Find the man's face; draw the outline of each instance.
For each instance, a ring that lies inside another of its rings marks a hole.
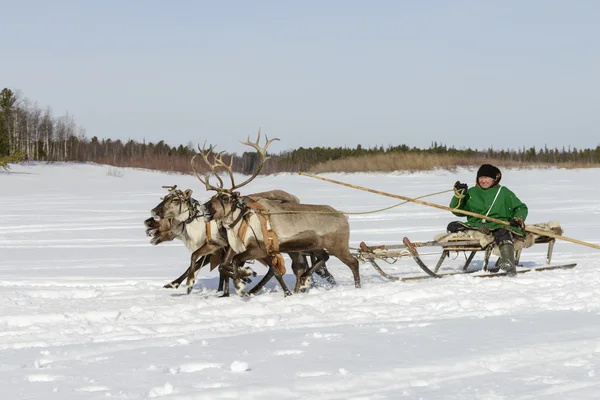
[[[484,189],[486,189],[492,186],[494,182],[494,179],[490,177],[482,176],[478,178],[478,182],[480,186]]]

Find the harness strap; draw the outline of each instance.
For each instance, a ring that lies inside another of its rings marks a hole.
[[[247,211],[248,210],[242,209],[241,210],[241,211],[234,221],[230,224],[228,226],[229,229],[233,228],[236,225],[244,218],[246,217]]]
[[[270,256],[270,261],[273,266],[274,267],[278,269],[282,275],[286,273],[285,261],[281,253],[275,253],[274,255]]]
[[[190,198],[187,200],[189,203],[189,208],[188,212],[189,214],[188,219],[183,224],[187,224],[198,218],[200,215],[198,211],[198,208],[199,202],[192,198]],[[181,203],[180,205],[180,212],[181,210]]]
[[[266,207],[256,201],[247,204],[248,207],[254,210],[261,223],[261,227],[266,246],[267,252],[269,255],[273,255],[279,252],[279,240],[277,235],[272,229],[271,219],[269,214],[266,215],[260,211],[267,211]]]
[[[207,240],[207,243],[213,243],[212,239],[210,222],[205,222],[205,228]]]
[[[243,241],[246,235],[247,230],[249,226],[247,217],[244,217],[242,220],[240,227],[240,228],[238,231],[238,237]]]
[[[282,275],[286,273],[285,261],[283,257],[279,252],[279,240],[277,234],[273,231],[271,221],[270,215],[266,213],[267,209],[262,204],[258,203],[259,197],[251,196],[246,196],[244,203],[248,208],[254,211],[260,222],[262,232],[269,260],[272,266],[277,269]],[[241,224],[238,232],[238,236],[242,242],[245,238],[249,226],[248,219],[249,213],[243,211],[237,219],[230,226],[235,226],[241,218]]]

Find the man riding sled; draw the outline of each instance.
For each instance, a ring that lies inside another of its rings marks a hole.
[[[450,207],[508,222],[510,226],[503,225],[472,216],[467,216],[466,223],[454,221],[448,225],[447,231],[452,233],[474,229],[486,234],[493,234],[494,240],[499,249],[500,256],[494,268],[487,268],[491,272],[498,272],[501,268],[510,276],[516,275],[515,254],[513,239],[515,235],[521,238],[525,236],[525,226],[524,222],[528,214],[528,208],[513,192],[506,187],[499,185],[502,175],[498,168],[489,164],[483,164],[478,170],[476,180],[476,186],[469,188],[467,184],[457,181],[454,186],[454,195],[450,203]],[[453,212],[457,216],[461,217],[464,215]]]

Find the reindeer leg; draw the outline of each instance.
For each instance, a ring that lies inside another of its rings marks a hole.
[[[244,279],[242,279],[241,274],[239,270],[240,262],[240,261],[234,259],[232,263],[233,270],[233,274],[232,279],[233,277],[234,288],[237,294],[241,296],[245,296],[247,294],[244,290],[246,285]],[[241,265],[243,265],[243,261],[241,261]]]
[[[335,279],[331,273],[328,270],[325,264],[323,264],[323,266],[315,271],[316,274],[327,281],[330,285],[334,286],[338,285]]]
[[[229,278],[225,278],[224,284],[223,293],[220,297],[229,297],[230,295],[230,287]]]
[[[187,280],[186,279],[187,294],[190,294],[193,289],[193,286],[195,282],[195,271],[192,267],[201,256],[205,256],[213,252],[219,248],[214,245],[206,244],[193,252],[190,259],[190,268],[188,269]]]
[[[332,254],[345,264],[350,268],[354,278],[355,288],[361,288],[361,283],[359,271],[359,261],[355,258],[348,251],[341,254]]]
[[[269,268],[267,272],[263,278],[248,292],[248,295],[254,295],[260,291],[260,289],[261,291],[267,282],[273,277],[273,273],[269,267],[269,265],[263,260],[261,259],[257,260],[265,266],[265,267]],[[253,276],[257,276],[255,272]]]
[[[318,261],[320,259],[324,260],[322,267],[315,270],[315,273],[327,281],[330,285],[334,286],[337,285],[336,281],[332,274],[328,270],[325,264],[325,262],[330,258],[326,251],[322,250],[314,253],[311,253],[310,258],[311,256],[311,265],[314,266]]]
[[[229,278],[228,277],[224,277],[226,276],[220,272],[222,271],[219,271],[219,282],[217,290],[217,292],[221,292],[223,291],[223,287],[225,283],[225,280]]]
[[[292,294],[292,293],[288,288],[285,282],[281,273],[278,268],[270,267],[271,270],[273,270],[275,277],[284,291],[284,295],[285,297],[293,295]]]
[[[163,286],[163,288],[178,288],[188,275],[189,273],[189,266],[184,273],[179,277],[171,282]],[[195,269],[194,274],[201,268],[210,262],[210,260],[211,256],[209,255],[206,257],[204,257],[199,260],[195,263]]]
[[[247,293],[250,295],[254,295],[260,291],[265,285],[273,276],[274,275],[271,269],[269,267],[269,269],[265,275],[258,284],[257,284]]]
[[[294,293],[298,293],[302,292],[306,289],[303,284],[305,280],[303,282],[302,277],[306,272],[308,268],[308,264],[307,263],[306,258],[303,254],[299,253],[288,253],[292,261],[292,269],[296,277],[295,287],[294,289]]]
[[[306,271],[304,273],[300,278],[299,280],[304,288],[305,288],[309,285],[308,284],[307,280],[311,278],[313,273],[317,270],[321,269],[325,264],[325,260],[321,259],[314,264]]]
[[[269,267],[269,272],[272,272],[282,288],[284,292],[284,297],[290,296],[293,294],[292,293],[287,286],[283,278],[283,276],[280,270],[272,264],[271,259],[271,257],[267,257],[260,261],[264,261]]]
[[[195,282],[195,271],[193,267],[196,263],[198,261],[197,258],[197,249],[196,251],[192,253],[191,259],[190,266],[187,271],[188,272],[187,277],[186,284],[187,290],[187,294],[190,294],[193,288],[193,286]]]
[[[221,265],[219,267],[219,283],[218,292],[222,291],[223,293],[218,297],[229,297],[230,293],[229,288],[229,279],[230,279],[229,275],[225,272],[225,268],[227,268],[227,266]]]

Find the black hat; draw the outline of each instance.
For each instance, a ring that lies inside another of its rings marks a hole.
[[[477,183],[478,185],[478,180],[480,176],[490,177],[494,179],[494,184],[493,186],[498,184],[500,182],[502,175],[499,169],[496,167],[490,164],[483,164],[479,169],[477,173]]]

